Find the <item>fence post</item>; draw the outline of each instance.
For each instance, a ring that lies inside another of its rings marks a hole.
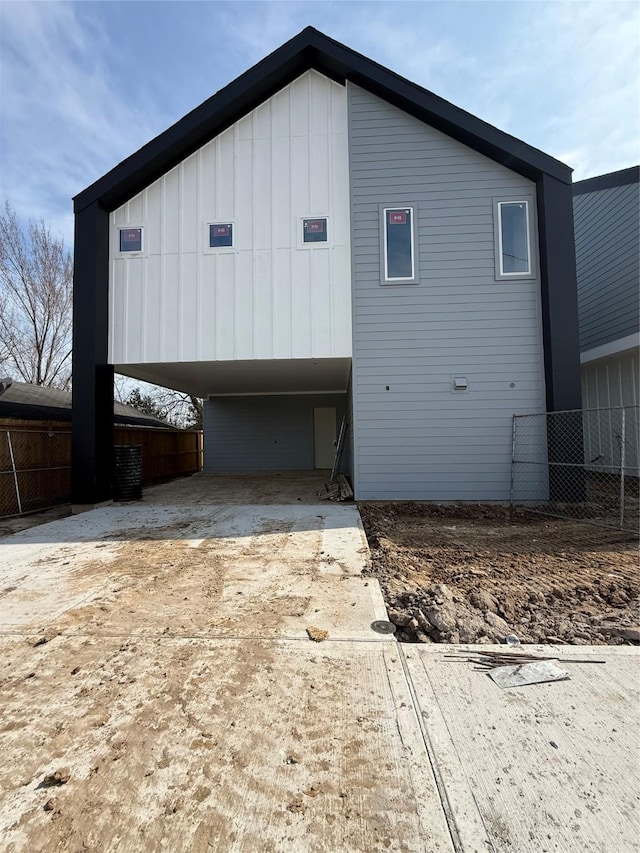
[[[621,440],[620,463],[620,530],[624,529],[624,511],[625,489],[625,476],[626,454],[626,421],[625,417],[626,411],[624,407],[621,408]]]
[[[22,513],[22,509],[18,478],[16,468],[10,432],[6,431],[7,438],[14,479],[16,494],[18,509],[20,516]]]
[[[510,491],[510,505],[513,509],[514,499],[514,490],[515,486],[514,482],[515,474],[516,439],[516,415],[512,415],[512,453],[511,468]]]

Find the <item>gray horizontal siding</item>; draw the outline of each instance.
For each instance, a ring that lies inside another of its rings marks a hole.
[[[505,500],[509,497],[512,414],[544,410],[544,390],[538,280],[495,281],[495,263],[493,202],[497,198],[535,198],[535,186],[530,182],[366,92],[349,85],[351,195],[352,199],[354,472],[358,499]],[[416,202],[420,281],[416,286],[380,286],[380,205]],[[470,390],[457,394],[451,391],[451,375],[466,375]]]
[[[347,395],[267,395],[251,397],[220,397],[205,402],[203,413],[204,447],[204,471],[211,473],[298,470],[314,469],[314,437],[313,408],[335,406],[337,410],[336,435],[347,408]]]
[[[640,328],[639,294],[640,280],[640,195],[637,183],[582,194],[574,196],[574,213],[577,267],[580,334],[580,348],[584,351],[634,333]]]

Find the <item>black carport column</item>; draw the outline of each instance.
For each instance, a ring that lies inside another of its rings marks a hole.
[[[547,418],[547,437],[549,472],[549,496],[552,501],[571,502],[584,500],[585,493],[582,415],[578,321],[576,268],[572,186],[543,173],[537,183],[543,337],[547,412],[575,411],[574,414]]]
[[[72,478],[72,503],[77,504],[95,504],[111,498],[113,445],[114,441],[113,366],[108,363],[109,297],[109,213],[96,201],[75,214],[73,321]]]

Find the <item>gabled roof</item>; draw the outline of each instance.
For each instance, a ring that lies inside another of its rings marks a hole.
[[[568,166],[502,131],[323,34],[312,27],[308,27],[122,162],[74,198],[74,209],[76,213],[97,201],[109,211],[116,208],[309,69],[313,69],[342,84],[349,80],[505,166],[533,180],[545,173],[567,184],[571,183],[571,170]]]
[[[586,179],[573,184],[573,194],[578,195],[636,183],[640,183],[640,166],[634,166],[629,168]]]
[[[0,418],[11,419],[71,421],[72,397],[71,392],[44,386],[12,381],[0,395]],[[140,426],[169,429],[176,429],[165,421],[140,411],[129,405],[114,401],[114,423],[122,425]]]

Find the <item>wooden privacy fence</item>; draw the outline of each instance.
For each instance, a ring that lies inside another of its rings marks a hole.
[[[132,427],[116,427],[114,433],[114,445],[126,445],[141,444],[143,449],[143,480],[144,484],[157,482],[195,473],[202,469],[202,432],[197,430],[169,430]]]
[[[0,422],[0,517],[19,515],[51,507],[69,501],[71,488],[71,432],[66,422],[38,422],[5,420]],[[198,472],[202,467],[202,432],[195,430],[160,429],[141,427],[114,427],[114,443],[122,445],[141,444],[143,449],[143,483],[148,484],[164,481]]]

